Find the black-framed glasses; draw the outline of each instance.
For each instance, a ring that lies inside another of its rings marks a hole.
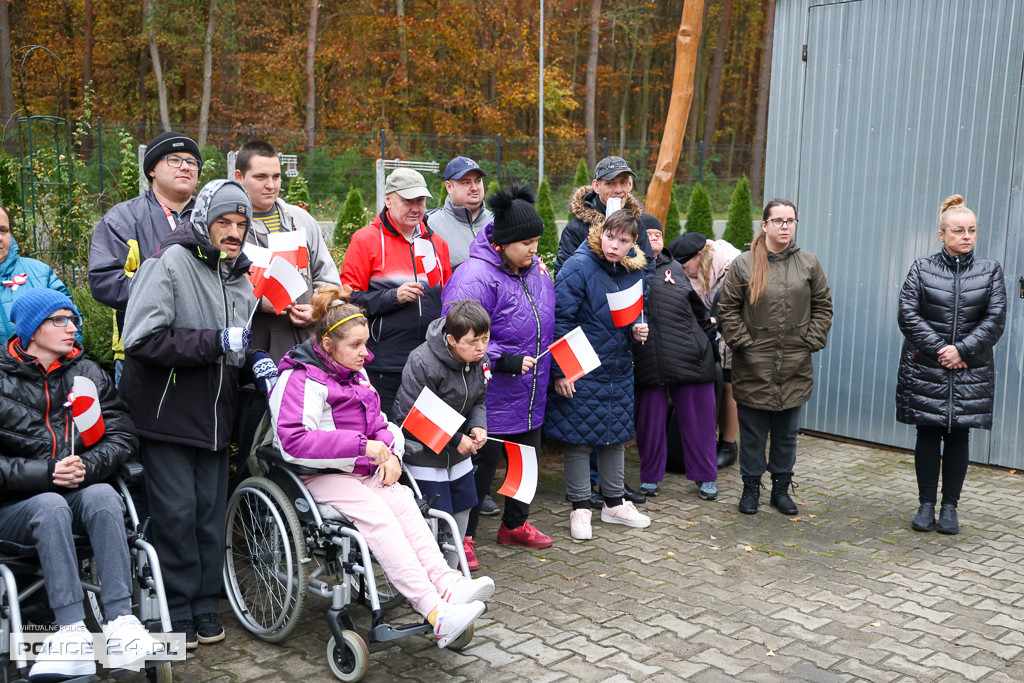
[[[187,158],[176,155],[165,155],[163,158],[169,167],[174,168],[180,168],[183,163],[190,169],[198,171],[200,167],[200,161],[194,158]]]
[[[769,218],[767,222],[771,223],[774,227],[779,228],[784,226],[796,228],[798,224],[798,219]]]
[[[79,315],[56,315],[44,319],[44,321],[50,321],[54,327],[66,327],[69,323],[73,324],[76,328],[82,328],[83,316]]]

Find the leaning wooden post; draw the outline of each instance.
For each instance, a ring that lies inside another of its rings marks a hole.
[[[693,94],[695,71],[702,28],[704,0],[686,0],[683,6],[681,22],[676,41],[676,58],[670,103],[656,167],[646,194],[646,210],[664,224],[670,201],[670,193],[680,154]]]

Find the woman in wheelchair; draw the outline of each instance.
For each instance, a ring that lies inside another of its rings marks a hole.
[[[33,547],[38,555],[50,605],[60,629],[49,637],[30,672],[31,681],[54,681],[96,673],[91,636],[84,623],[85,613],[73,533],[86,534],[94,551],[102,586],[101,600],[107,620],[107,637],[141,643],[137,654],[106,657],[109,668],[130,668],[159,647],[131,611],[132,575],[124,521],[125,507],[118,493],[104,481],[116,473],[138,447],[133,424],[118,396],[112,379],[95,363],[86,359],[74,336],[82,323],[81,314],[67,295],[46,289],[31,289],[17,298],[10,309],[15,333],[0,350],[0,426],[0,539]],[[71,408],[65,406],[76,375],[90,379],[97,386],[103,429],[99,440],[86,442],[71,427]],[[62,659],[75,651],[88,655],[82,659]]]
[[[321,287],[313,299],[314,337],[291,350],[280,363],[281,376],[269,400],[276,444],[285,460],[325,472],[303,478],[316,501],[334,506],[353,522],[393,584],[409,601],[414,609],[432,623],[439,648],[446,646],[468,628],[485,609],[483,601],[493,595],[494,583],[490,578],[467,579],[448,566],[409,488],[399,483],[404,440],[397,425],[389,424],[381,410],[380,399],[362,366],[373,357],[365,345],[371,331],[360,308],[348,302],[349,294],[334,286]]]

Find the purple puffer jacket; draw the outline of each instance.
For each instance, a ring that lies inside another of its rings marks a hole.
[[[280,377],[270,397],[270,410],[273,422],[275,444],[285,460],[307,467],[361,475],[373,474],[376,468],[365,454],[368,439],[383,441],[394,451],[401,449],[404,439],[395,437],[397,427],[389,424],[380,407],[380,398],[363,371],[353,371],[340,366],[330,370],[324,354],[308,340],[287,353],[280,363]]]
[[[523,356],[538,357],[553,342],[554,326],[555,294],[551,278],[542,263],[535,256],[532,265],[517,275],[503,265],[500,255],[491,244],[493,224],[488,224],[476,236],[470,248],[470,257],[460,265],[442,291],[443,315],[458,301],[469,299],[478,301],[490,314],[492,325],[490,341],[487,352],[491,361],[492,375],[487,392],[486,403],[488,432],[496,434],[518,434],[543,426],[551,358],[546,354],[535,369],[525,374],[518,374]]]

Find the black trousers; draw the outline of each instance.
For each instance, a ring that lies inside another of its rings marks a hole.
[[[381,408],[390,421],[394,421],[394,404],[402,382],[402,372],[379,372],[367,369],[367,374],[374,388],[380,396],[381,402]]]
[[[918,426],[915,450],[915,466],[917,477],[920,503],[936,503],[940,470],[942,475],[942,504],[958,505],[969,464],[969,428],[954,428],[948,431],[943,426]]]
[[[228,450],[211,451],[195,447],[142,438],[140,451],[145,472],[145,485],[151,519],[149,531],[154,546],[159,553],[171,621],[188,620],[199,614],[217,612],[222,580],[228,473]]]
[[[472,458],[476,468],[475,477],[478,505],[471,509],[466,534],[468,536],[476,536],[480,513],[480,504],[490,492],[498,464],[503,457],[507,460],[504,444],[489,439]],[[516,528],[527,522],[530,506],[506,495],[502,522],[509,529]],[[487,434],[490,437],[530,446],[535,448],[539,459],[541,447],[541,427],[527,432],[509,435]]]

